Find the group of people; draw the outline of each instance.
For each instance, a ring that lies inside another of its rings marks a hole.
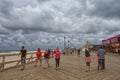
[[[97,69],[100,70],[98,69],[103,70],[105,69],[105,56],[106,52],[103,48],[102,45],[99,50],[98,50],[96,54],[97,54],[98,60],[98,64]],[[86,72],[90,71],[90,67],[91,59],[90,54],[88,49],[85,49],[85,54],[86,68]]]
[[[73,55],[74,53],[78,53],[77,54],[80,58],[81,48],[75,49],[77,48],[65,48],[65,51],[63,51],[64,55],[67,54],[65,55],[70,55],[68,54]]]
[[[47,65],[49,69],[50,67],[49,60],[51,52],[49,48],[48,50],[46,49],[45,48],[44,55],[42,55],[42,52],[40,48],[38,48],[36,52],[36,58],[34,67],[36,67],[38,64],[38,60],[40,63],[40,67],[42,64],[42,60],[44,57],[44,69],[45,69]],[[20,52],[21,53],[17,56],[21,55],[21,66],[22,66],[21,70],[24,70],[25,68],[26,59],[27,53],[27,49],[26,51],[24,46],[22,46]],[[59,67],[60,63],[60,58],[61,52],[58,47],[54,50],[53,51],[52,57],[56,56],[55,57],[56,69],[56,71]]]
[[[42,60],[44,57],[44,69],[45,69],[47,65],[49,69],[50,67],[49,60],[51,52],[48,48],[48,50],[46,49],[45,48],[44,54],[43,56],[40,48],[38,48],[36,52],[36,58],[37,56],[34,67],[36,67],[38,64],[38,60],[40,63],[40,67],[42,64]],[[102,45],[98,51],[97,50],[98,61],[98,65],[97,69],[100,70],[98,69],[104,70],[105,68],[105,51],[102,47]],[[56,71],[60,66],[60,58],[61,52],[58,47],[54,50],[53,49],[52,56],[53,58],[55,55],[55,59]],[[26,52],[24,45],[23,47],[22,45],[21,50],[19,55],[21,55],[21,63],[22,67],[21,70],[24,70],[25,68],[25,63],[26,59],[27,51]],[[90,53],[88,49],[85,49],[85,54],[86,68],[86,72],[90,71],[90,66],[91,60]],[[80,50],[78,50],[78,56],[80,56]]]

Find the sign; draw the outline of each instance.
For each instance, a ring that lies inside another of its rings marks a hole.
[[[102,45],[105,45],[110,43],[110,40],[108,38],[107,40],[103,40],[102,43]]]
[[[102,42],[102,45],[105,45],[106,43],[106,41],[104,39]]]
[[[115,37],[110,39],[110,43],[114,43],[118,42],[118,37]]]

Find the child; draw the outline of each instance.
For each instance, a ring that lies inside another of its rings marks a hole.
[[[90,70],[90,64],[91,60],[89,52],[86,48],[85,51],[85,55],[86,67],[86,71],[85,72],[91,71]]]
[[[49,67],[50,67],[49,62],[49,54],[47,50],[45,50],[44,57],[44,61],[45,65],[44,66],[44,70],[46,67],[46,63],[48,66]]]
[[[98,63],[97,69],[99,70],[100,66],[100,56],[98,52],[97,51]]]

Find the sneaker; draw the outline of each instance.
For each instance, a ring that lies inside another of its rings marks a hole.
[[[58,70],[57,66],[56,69],[57,70]]]
[[[21,69],[22,72],[24,69]]]
[[[46,67],[43,68],[46,69]]]
[[[37,67],[37,65],[34,65],[34,67]]]
[[[49,69],[51,66],[48,66]]]

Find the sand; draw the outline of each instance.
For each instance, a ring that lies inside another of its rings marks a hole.
[[[119,77],[120,71],[120,56],[112,55],[114,54],[107,53],[106,58],[106,69],[104,71],[98,70],[97,69],[97,57],[95,53],[91,53],[92,60],[91,64],[91,68],[90,72],[85,72],[85,64],[84,53],[81,53],[80,57],[79,57],[76,55],[70,56],[72,55],[67,56],[63,56],[62,54],[61,58],[61,62],[60,67],[57,71],[55,68],[55,63],[54,58],[52,58],[50,59],[50,63],[51,67],[49,68],[43,69],[43,65],[41,66],[33,67],[34,63],[30,64],[27,65],[25,70],[23,71],[20,70],[20,66],[19,68],[15,68],[7,70],[3,72],[0,72],[0,80],[120,80],[120,75]]]

